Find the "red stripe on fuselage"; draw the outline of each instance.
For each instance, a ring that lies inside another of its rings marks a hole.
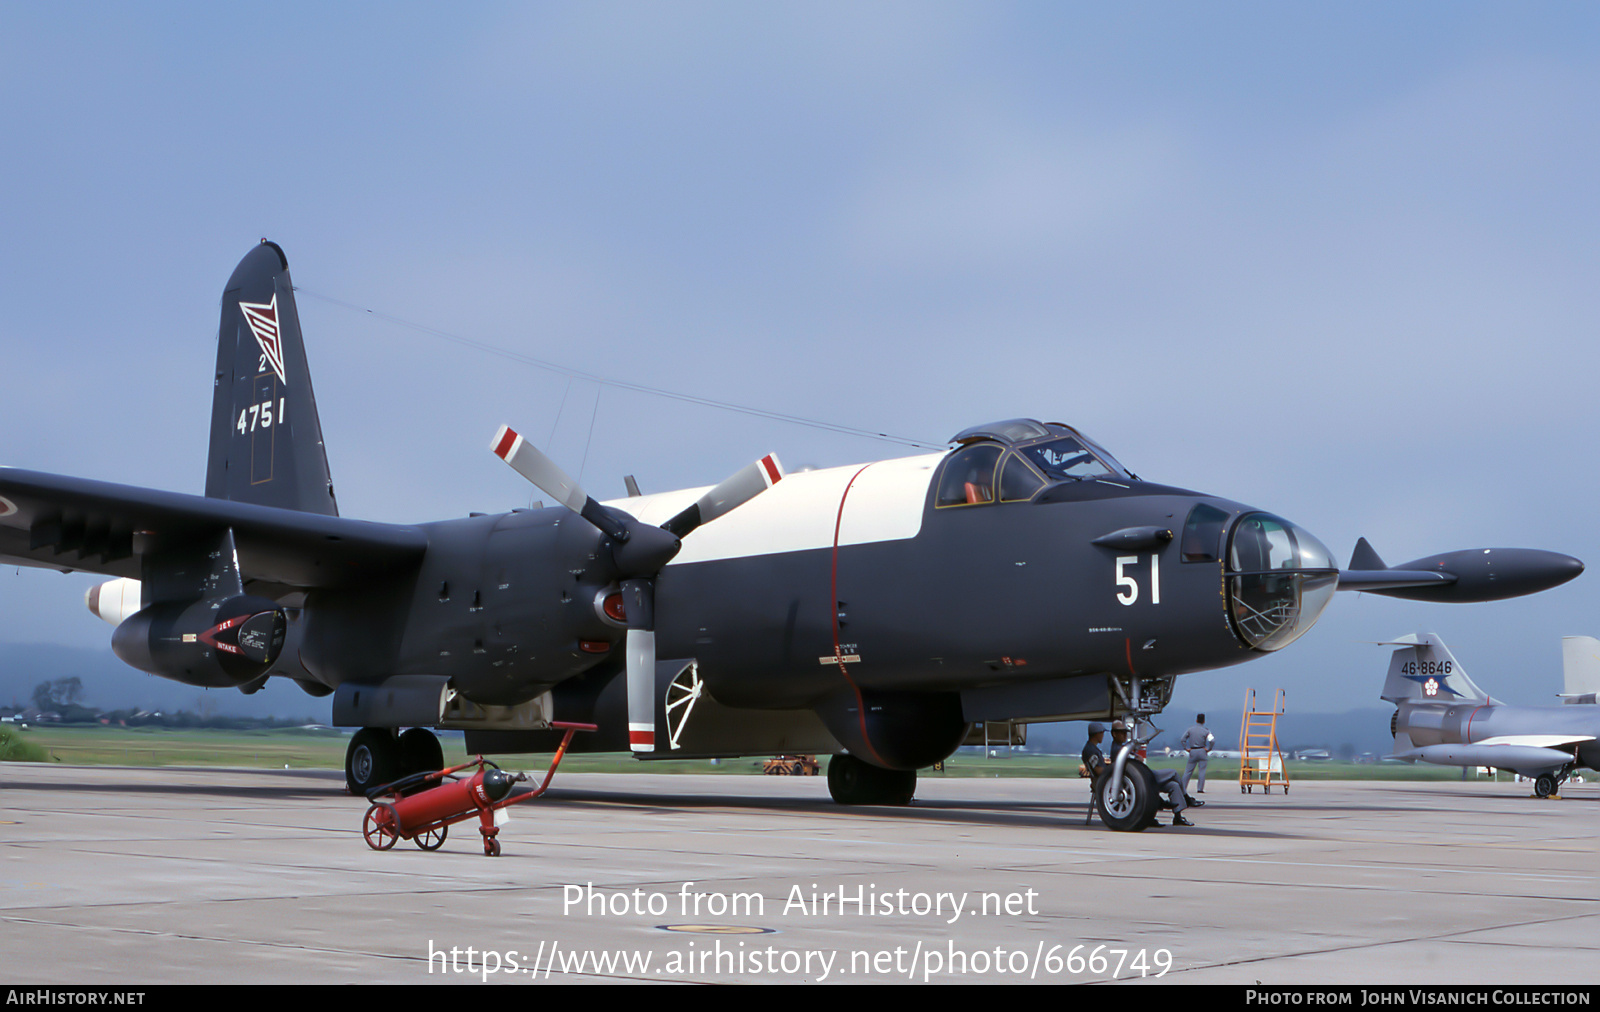
[[[885,768],[890,767],[877,752],[869,737],[865,721],[866,707],[858,686],[850,676],[841,652],[839,629],[838,571],[839,541],[843,512],[849,492],[855,481],[871,464],[866,464],[853,475],[842,493],[837,515],[832,550],[830,613],[832,617],[833,642],[836,661],[840,671],[856,696],[861,737],[879,765]]]

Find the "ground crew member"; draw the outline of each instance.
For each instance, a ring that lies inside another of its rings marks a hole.
[[[1188,757],[1182,782],[1185,793],[1191,777],[1198,771],[1198,784],[1196,793],[1204,793],[1204,788],[1209,751],[1214,737],[1205,726],[1205,714],[1201,713],[1197,715],[1195,724],[1186,731],[1180,740],[1179,746],[1187,751]]]

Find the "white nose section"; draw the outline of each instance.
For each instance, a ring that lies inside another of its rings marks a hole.
[[[127,578],[117,578],[88,589],[85,599],[88,611],[115,627],[141,609],[141,581]]]

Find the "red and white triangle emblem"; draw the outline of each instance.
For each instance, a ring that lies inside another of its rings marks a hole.
[[[276,293],[268,304],[255,304],[240,302],[239,306],[268,363],[280,381],[286,385],[286,380],[276,305]]]

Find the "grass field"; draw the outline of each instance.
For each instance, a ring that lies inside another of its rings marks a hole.
[[[145,766],[228,766],[254,768],[342,769],[349,734],[327,729],[279,729],[248,731],[74,726],[29,729],[14,738],[41,751],[0,750],[0,759],[48,760],[71,764]],[[1012,753],[995,758],[962,752],[946,761],[944,771],[922,771],[923,777],[1076,777],[1079,757]],[[562,762],[564,772],[618,772],[760,774],[764,762],[758,758],[641,762],[625,755],[572,755]],[[1288,781],[1311,780],[1459,780],[1462,772],[1456,768],[1393,763],[1359,764],[1338,761],[1290,762],[1286,764]],[[1238,761],[1218,759],[1211,761],[1207,779],[1220,785],[1237,782]],[[463,740],[459,733],[442,737],[447,763],[464,762]],[[503,765],[514,768],[544,769],[549,758],[543,756],[510,757]],[[1182,759],[1151,759],[1152,767],[1182,770]]]

